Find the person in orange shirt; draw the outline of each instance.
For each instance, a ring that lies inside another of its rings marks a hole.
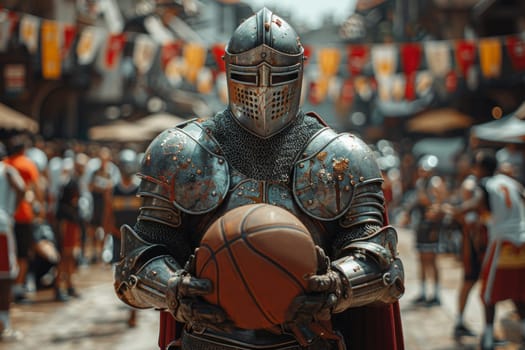
[[[25,155],[25,151],[27,143],[26,135],[15,135],[8,140],[7,146],[8,156],[5,162],[17,169],[25,183],[25,193],[17,208],[14,216],[15,222],[14,230],[17,249],[17,260],[19,267],[19,272],[13,288],[13,296],[15,302],[26,302],[30,301],[27,296],[25,285],[30,258],[33,253],[34,243],[33,238],[34,224],[37,216],[34,210],[35,207],[40,207],[43,202],[43,196],[38,186],[39,177],[39,173],[38,169],[32,160]],[[45,214],[42,212],[37,215]]]

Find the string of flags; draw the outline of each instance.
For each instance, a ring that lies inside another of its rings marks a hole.
[[[508,75],[525,72],[525,38],[522,34],[481,38],[473,40],[435,40],[409,43],[351,44],[338,48],[307,45],[305,51],[308,58],[305,73],[303,95],[314,105],[330,100],[347,107],[351,106],[356,97],[366,101],[375,96],[384,101],[410,101],[425,95],[438,86],[442,94],[453,94],[457,92],[461,81],[465,81],[467,88],[475,89],[482,80],[500,79]],[[227,96],[223,58],[225,43],[216,43],[207,47],[200,43],[164,40],[160,41],[148,34],[113,32],[101,27],[87,26],[80,29],[74,25],[2,9],[0,13],[0,53],[6,52],[10,40],[16,37],[31,55],[38,55],[42,79],[60,79],[65,69],[62,62],[68,57],[74,57],[78,65],[96,64],[97,68],[106,71],[118,69],[125,53],[130,55],[138,75],[147,75],[154,65],[158,65],[168,82],[177,87],[184,83],[202,94],[216,93],[226,103]],[[125,50],[126,45],[131,45],[130,53]]]

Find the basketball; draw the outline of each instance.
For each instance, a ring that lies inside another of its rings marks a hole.
[[[317,267],[317,258],[314,241],[306,228],[292,213],[279,207],[266,204],[251,204],[233,209],[215,221],[205,233],[195,257],[196,277],[210,279],[214,287],[212,293],[204,296],[207,301],[223,308],[230,318],[240,329],[258,329],[269,328],[283,323],[288,309],[293,299],[306,291],[306,276],[316,273]]]

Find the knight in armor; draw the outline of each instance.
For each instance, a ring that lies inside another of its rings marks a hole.
[[[381,173],[373,153],[363,141],[351,134],[334,132],[316,113],[304,113],[299,108],[305,56],[298,35],[288,23],[264,7],[238,26],[226,47],[225,56],[229,101],[228,107],[206,121],[192,120],[165,131],[155,138],[146,151],[139,174],[141,181],[138,193],[143,200],[135,225],[123,225],[121,259],[116,268],[114,286],[119,299],[134,307],[162,309],[159,344],[161,349],[311,349],[404,349],[398,302],[404,291],[404,272],[397,250],[397,232],[387,223]],[[206,302],[201,296],[211,292],[213,287],[209,280],[197,278],[191,268],[192,257],[205,231],[215,220],[234,208],[253,203],[266,203],[284,208],[296,216],[309,230],[328,264],[324,272],[308,277],[309,292],[297,297],[290,307],[288,319],[279,332],[264,330],[247,330],[236,327],[220,307]],[[328,321],[331,327],[316,327]]]

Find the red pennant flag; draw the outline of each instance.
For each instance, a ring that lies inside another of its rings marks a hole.
[[[319,99],[319,94],[318,90],[319,88],[317,82],[313,81],[312,80],[309,84],[309,95],[308,93],[309,100],[312,105],[318,105],[321,101],[320,97]]]
[[[353,101],[355,93],[354,90],[354,83],[353,79],[348,79],[343,82],[341,89],[340,100],[343,104],[347,105],[351,105]]]
[[[473,65],[476,58],[476,45],[471,41],[458,41],[456,45],[456,60],[460,71],[462,75],[466,78],[468,74],[469,68]]]
[[[63,37],[62,56],[63,58],[67,56],[68,55],[77,32],[76,27],[72,25],[64,25],[63,30]]]
[[[168,64],[173,58],[182,56],[181,55],[182,49],[182,42],[178,41],[175,41],[171,42],[164,43],[161,50],[161,65],[164,70]]]
[[[403,70],[406,77],[405,92],[405,98],[409,100],[413,100],[416,96],[415,85],[416,76],[416,72],[419,67],[421,62],[422,50],[420,45],[416,43],[408,43],[401,46],[402,65]]]
[[[525,40],[519,38],[515,36],[510,36],[506,38],[506,43],[508,52],[512,65],[515,70],[525,70]]]
[[[124,33],[114,33],[109,36],[106,46],[105,61],[105,68],[110,70],[115,68],[118,64],[122,52],[125,44],[126,36]]]
[[[225,63],[223,57],[225,53],[225,45],[223,44],[216,44],[212,46],[211,51],[215,60],[217,67],[218,72],[225,72],[226,68]]]
[[[306,57],[305,64],[306,65],[307,65],[311,58],[312,53],[313,55],[312,47],[308,45],[303,47],[304,51],[304,56]]]
[[[455,72],[451,71],[446,75],[445,82],[445,87],[447,91],[447,92],[452,93],[456,91],[457,87],[457,76]]]
[[[361,74],[362,70],[369,60],[369,51],[367,46],[363,45],[352,45],[348,47],[348,69],[352,76],[355,76]]]

